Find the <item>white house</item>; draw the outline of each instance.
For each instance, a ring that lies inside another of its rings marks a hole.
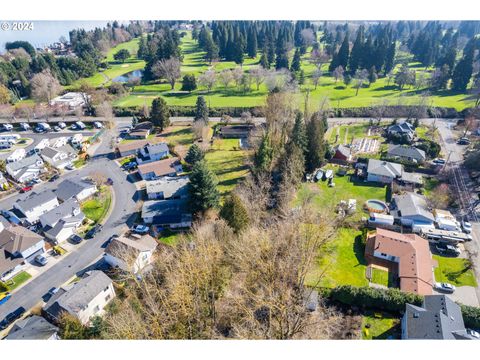
[[[434,229],[434,216],[429,210],[426,200],[423,196],[412,192],[408,192],[400,195],[394,195],[392,203],[393,203],[395,209],[392,213],[396,214],[396,217],[400,219],[401,224],[405,226],[411,227],[414,232],[419,232],[426,229]]]
[[[37,151],[40,151],[49,146],[50,144],[50,143],[49,139],[43,139],[33,148]]]
[[[61,315],[65,312],[77,318],[82,324],[87,325],[92,317],[103,315],[105,306],[116,297],[112,281],[103,271],[94,270],[86,273],[80,281],[62,288],[47,302],[43,309],[45,316],[54,322],[58,322]]]
[[[18,258],[27,259],[33,255],[45,252],[45,245],[43,237],[22,226],[12,225],[0,232],[0,248],[7,252],[12,258]]]
[[[79,202],[83,201],[94,194],[98,191],[97,186],[93,182],[85,180],[78,178],[72,179],[67,179],[61,182],[57,187],[55,191],[57,196],[60,201],[64,202],[70,199],[75,198]]]
[[[140,149],[136,159],[137,164],[143,164],[152,162],[160,160],[168,156],[169,154],[169,149],[167,143],[162,142],[155,144],[149,144]]]
[[[65,94],[57,97],[51,100],[50,104],[53,105],[64,105],[66,106],[70,109],[74,109],[83,106],[85,103],[85,93],[75,92],[69,92]]]
[[[24,159],[26,157],[26,153],[25,149],[21,148],[22,149],[17,149],[10,154],[7,158],[7,163],[14,162]]]
[[[105,261],[113,267],[117,267],[125,271],[137,273],[151,263],[152,257],[157,245],[157,243],[155,239],[149,235],[142,235],[131,234],[130,237],[121,236],[121,237],[113,239],[106,248],[104,256]]]
[[[403,166],[400,164],[385,161],[374,159],[369,159],[368,163],[367,172],[367,180],[373,182],[378,182],[383,183],[390,184],[396,179],[400,179],[402,175],[403,170]]]
[[[68,166],[71,166],[73,162],[78,157],[76,151],[69,145],[67,144],[57,148],[51,147],[47,147],[41,151],[41,155],[44,160],[48,163],[54,167],[58,169],[63,169]]]
[[[146,181],[146,188],[147,196],[149,200],[171,199],[184,199],[188,197],[188,189],[189,179],[186,175],[181,177],[163,177],[157,180]]]
[[[20,183],[24,183],[38,177],[42,173],[45,171],[44,161],[39,156],[35,154],[18,161],[6,164],[6,172],[15,180]]]
[[[66,137],[58,137],[60,138],[55,138],[50,140],[50,147],[54,148],[58,148],[63,146],[67,144],[68,142],[68,138]]]
[[[46,237],[55,243],[59,243],[63,242],[76,232],[79,226],[83,223],[85,216],[81,210],[80,205],[75,198],[71,198],[48,212],[40,216],[40,222],[43,227],[44,233]]]
[[[46,213],[50,211],[59,205],[58,199],[55,194],[52,190],[46,190],[39,193],[33,192],[26,198],[23,200],[17,200],[13,205],[13,207],[21,212],[25,217],[28,222],[32,224],[38,222],[41,216]]]

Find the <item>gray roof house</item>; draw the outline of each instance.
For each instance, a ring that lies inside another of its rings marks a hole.
[[[60,243],[66,240],[75,233],[78,227],[82,224],[85,219],[85,215],[81,210],[80,205],[75,198],[71,198],[50,211],[40,216],[40,223],[42,224],[44,233],[46,237],[56,243]]]
[[[395,134],[404,135],[408,137],[411,142],[415,136],[415,130],[413,126],[409,122],[405,121],[404,122],[397,124],[392,125],[387,128],[388,135],[389,134]]]
[[[56,194],[51,190],[45,190],[39,193],[33,192],[26,198],[22,200],[18,200],[13,204],[13,208],[19,210],[25,217],[28,222],[33,224],[38,221],[40,216],[46,213],[59,205],[59,203]]]
[[[50,320],[56,324],[64,312],[68,313],[78,318],[82,324],[88,324],[91,318],[95,316],[100,316],[104,313],[104,308],[115,296],[112,280],[102,271],[94,270],[86,273],[84,277],[76,283],[60,288],[58,292],[47,302],[43,309],[43,314]]]
[[[27,157],[15,162],[8,163],[6,166],[6,172],[14,179],[18,182],[23,183],[38,177],[38,175],[45,171],[44,161],[36,153],[34,155]]]
[[[384,183],[392,183],[396,179],[401,178],[403,169],[403,166],[400,164],[390,162],[374,159],[369,159],[368,163],[367,172],[367,179],[368,181]]]
[[[55,192],[59,200],[64,201],[74,198],[78,201],[81,201],[92,195],[97,191],[97,187],[93,182],[85,180],[78,178],[72,179],[67,179],[61,182],[57,187]]]
[[[81,212],[80,205],[75,198],[71,198],[48,212],[40,216],[39,220],[43,227],[49,226],[53,227],[58,222],[63,219],[78,216]]]
[[[3,257],[14,262],[9,265],[15,265],[15,258],[27,259],[33,255],[39,254],[45,251],[44,245],[45,245],[43,237],[22,226],[13,226],[13,225],[0,232],[0,251],[5,252]]]
[[[142,164],[160,160],[170,155],[168,145],[164,142],[153,144],[148,144],[141,148],[138,153],[136,159],[137,164]]]
[[[58,169],[62,169],[67,166],[72,165],[72,163],[77,157],[77,152],[69,145],[67,144],[57,148],[51,147],[47,147],[42,150],[41,155],[44,160],[48,163],[54,167]]]
[[[151,224],[163,226],[167,226],[171,228],[175,228],[190,227],[192,222],[192,215],[186,200],[152,200],[148,201],[145,201],[142,208],[142,218],[146,224]]]
[[[152,180],[146,182],[146,189],[147,195],[149,200],[170,199],[185,199],[188,195],[188,189],[189,179],[186,175],[181,177],[165,177],[158,180]]]
[[[465,327],[460,306],[453,301],[446,295],[427,295],[424,299],[422,307],[417,306],[410,304],[406,304],[405,312],[401,322],[402,332],[402,339],[420,339],[471,340],[480,340],[469,331]]]
[[[52,324],[42,317],[37,315],[34,315],[27,318],[17,321],[12,328],[9,333],[5,340],[59,340],[58,332],[59,328]]]
[[[402,225],[412,227],[413,231],[418,231],[423,228],[434,228],[434,217],[428,208],[428,206],[425,197],[416,193],[410,192],[399,195],[394,195],[392,202],[395,208],[394,214],[400,219]]]
[[[394,145],[390,144],[388,149],[387,156],[394,159],[399,159],[421,163],[426,160],[426,156],[425,151],[412,146]]]

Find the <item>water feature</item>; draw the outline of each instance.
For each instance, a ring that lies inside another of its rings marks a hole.
[[[116,77],[111,81],[115,82],[126,83],[132,79],[137,78],[141,78],[143,74],[143,70],[135,70],[133,71],[132,71]]]

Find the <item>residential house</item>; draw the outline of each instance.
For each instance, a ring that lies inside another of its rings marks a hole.
[[[434,217],[428,208],[428,205],[424,196],[411,192],[407,192],[400,195],[394,195],[392,201],[393,208],[392,215],[399,219],[402,225],[411,227],[414,232],[419,232],[424,229],[434,228]]]
[[[379,228],[375,229],[377,230],[368,234],[365,250],[365,257],[369,265],[374,265],[386,267],[399,279],[399,283],[401,291],[422,295],[431,295],[434,282],[433,273],[433,268],[435,264],[429,248],[429,242],[425,239],[415,234],[403,234]]]
[[[26,261],[29,261],[37,255],[45,252],[45,245],[44,238],[24,227],[12,225],[0,232],[0,280],[5,281],[11,278],[23,269]]]
[[[434,216],[437,227],[442,230],[451,231],[462,231],[460,224],[452,213],[446,210],[438,209],[434,209],[432,212]]]
[[[173,228],[177,228],[190,227],[192,223],[192,215],[186,200],[150,200],[144,202],[142,209],[142,218],[145,223]]]
[[[153,124],[149,121],[145,121],[145,122],[138,123],[130,132],[128,136],[131,139],[146,139],[150,134],[153,128]]]
[[[48,163],[54,167],[58,169],[63,169],[68,166],[72,166],[73,161],[77,159],[77,153],[70,145],[66,144],[57,148],[51,147],[47,147],[42,150],[41,153],[42,158]]]
[[[58,334],[59,328],[52,324],[42,317],[37,315],[33,315],[20,320],[15,323],[5,339],[6,340],[61,340]]]
[[[68,137],[59,137],[57,138],[51,139],[49,142],[50,147],[54,148],[58,148],[64,146],[68,144]]]
[[[176,176],[183,171],[181,163],[177,157],[174,157],[139,165],[138,168],[138,172],[143,180],[150,180],[157,179],[164,176]]]
[[[413,146],[398,145],[394,145],[390,144],[387,153],[387,157],[393,159],[398,159],[411,162],[418,163],[423,163],[426,159],[426,152]]]
[[[16,181],[20,183],[24,183],[33,179],[37,178],[42,173],[46,171],[43,160],[36,154],[33,155],[18,161],[6,164],[6,172]]]
[[[23,200],[18,200],[13,204],[13,208],[21,212],[25,217],[27,221],[31,224],[35,223],[39,220],[40,216],[48,212],[59,205],[59,203],[55,193],[51,190],[46,190],[39,193],[33,192],[26,198]]]
[[[20,161],[26,157],[26,153],[25,149],[21,148],[19,149],[17,149],[10,154],[7,158],[6,161],[7,163]]]
[[[413,126],[413,125],[406,121],[401,123],[392,125],[387,128],[387,133],[390,135],[394,134],[396,135],[405,136],[410,142],[414,140],[415,134],[415,130]]]
[[[374,159],[369,159],[367,169],[367,180],[373,182],[378,182],[387,184],[391,184],[395,180],[401,178],[403,170],[403,166],[400,164],[385,161]]]
[[[81,202],[94,194],[98,191],[97,186],[91,181],[86,180],[78,178],[72,179],[67,179],[61,182],[57,187],[55,193],[59,200],[63,202],[73,198],[80,202]]]
[[[251,132],[255,130],[255,126],[252,124],[247,124],[243,125],[227,125],[223,126],[218,129],[218,135],[223,138],[247,138],[250,136]]]
[[[50,101],[50,105],[64,106],[68,107],[68,109],[72,110],[81,107],[85,104],[85,100],[87,96],[85,93],[75,92],[68,92],[64,94],[55,98]]]
[[[435,340],[480,340],[479,338],[473,335],[471,331],[467,330],[464,323],[461,308],[458,304],[445,295],[429,295],[424,298],[422,307],[410,304],[406,304],[405,312],[402,318],[401,324],[402,332],[402,339]]]
[[[144,164],[160,160],[166,158],[170,154],[169,149],[167,143],[162,142],[154,144],[148,144],[141,148],[138,153],[136,159],[137,164]]]
[[[333,148],[334,155],[333,153],[332,159],[334,162],[343,163],[347,163],[351,161],[352,159],[352,153],[351,148],[341,144],[340,144]]]
[[[146,181],[146,190],[147,196],[149,200],[172,199],[183,199],[187,198],[188,194],[188,189],[189,179],[186,175],[181,177],[164,177],[160,179],[156,180]]]
[[[89,324],[91,318],[95,316],[101,316],[104,312],[105,306],[112,301],[115,296],[112,280],[102,271],[94,270],[86,273],[82,279],[75,283],[60,288],[58,292],[47,302],[43,309],[44,315],[54,323],[58,323],[62,313],[67,313],[77,318],[81,323],[85,325]]]
[[[151,263],[152,257],[157,245],[157,241],[149,235],[143,235],[131,234],[129,237],[123,236],[113,239],[106,248],[104,257],[105,261],[113,267],[117,267],[125,271],[129,271],[134,273],[138,273]]]
[[[80,205],[75,198],[70,198],[52,210],[40,216],[40,222],[44,229],[44,235],[55,243],[60,243],[68,239],[72,235],[73,235],[85,219],[85,215],[81,210]]]
[[[133,141],[122,143],[117,146],[117,151],[120,156],[120,157],[124,157],[128,156],[135,155],[144,147],[150,144],[150,142],[146,140],[136,140],[138,141]]]

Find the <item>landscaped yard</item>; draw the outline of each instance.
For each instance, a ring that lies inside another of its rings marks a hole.
[[[388,271],[380,269],[373,267],[372,270],[372,277],[371,282],[377,284],[382,285],[386,287],[391,287],[392,285],[393,280],[391,275]]]
[[[79,168],[85,165],[86,163],[86,162],[85,158],[78,158],[77,160],[73,161],[73,165],[75,168]]]
[[[401,335],[400,323],[400,319],[391,315],[387,313],[374,313],[369,311],[363,316],[362,323],[362,338],[370,340],[375,339],[389,339],[387,338],[399,339]]]
[[[9,280],[5,282],[5,284],[8,288],[10,292],[17,288],[28,280],[32,277],[30,274],[25,271],[22,271]]]
[[[101,222],[107,214],[111,204],[112,198],[111,191],[109,187],[103,186],[97,194],[92,198],[84,202],[81,206],[82,211],[84,212],[86,217],[96,223]]]
[[[433,254],[433,258],[438,262],[438,267],[434,269],[435,277],[436,282],[445,282],[450,283],[456,286],[472,286],[477,287],[477,282],[474,273],[472,269],[468,268],[467,264],[468,260],[460,258],[453,258],[434,255]]]
[[[240,149],[239,143],[239,139],[215,139],[212,146],[207,152],[205,158],[210,168],[217,176],[219,184],[218,189],[223,195],[231,191],[239,181],[246,176],[249,170],[246,161],[248,157],[248,151]]]

